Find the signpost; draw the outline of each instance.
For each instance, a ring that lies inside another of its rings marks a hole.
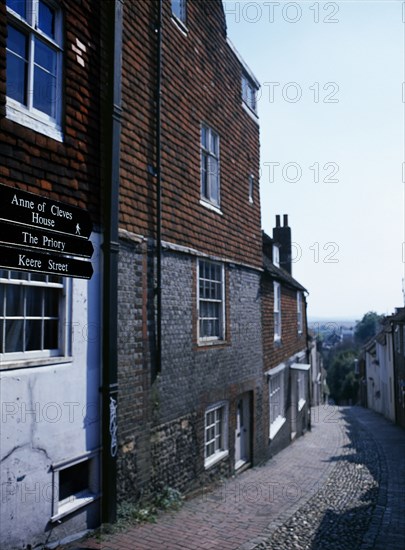
[[[70,236],[59,233],[24,226],[0,221],[0,242],[7,245],[40,250],[48,252],[67,254],[87,258],[91,258],[94,250],[91,241]]]
[[[87,211],[60,202],[45,198],[35,194],[23,191],[2,185],[0,185],[0,219],[6,221],[28,225],[33,227],[56,231],[66,234],[84,238],[88,238],[91,234],[92,224],[90,217]]]
[[[39,253],[2,246],[0,246],[0,267],[6,269],[19,270],[39,273],[54,274],[77,278],[90,279],[93,273],[93,270],[91,262],[79,260],[67,257]]]
[[[87,211],[31,193],[5,186],[0,183],[0,244],[0,268],[50,274],[56,274],[68,277],[90,279],[93,273],[91,262],[84,260],[78,260],[72,257],[91,258],[94,250],[92,244],[88,239],[92,230],[92,222]]]

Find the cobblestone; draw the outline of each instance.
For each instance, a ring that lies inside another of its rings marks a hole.
[[[405,550],[405,432],[373,412],[356,407],[340,409],[324,406],[312,412],[312,431],[300,438],[261,467],[257,467],[224,482],[218,487],[186,502],[180,511],[161,514],[156,523],[130,527],[123,533],[105,536],[100,540],[90,539],[70,548],[76,550],[88,548],[103,550],[111,548],[115,550],[192,550],[196,549],[245,550]]]
[[[360,548],[364,537],[368,530],[378,498],[378,490],[380,478],[380,457],[377,446],[370,433],[364,431],[358,422],[345,422],[346,442],[340,455],[330,459],[336,462],[336,466],[322,488],[266,541],[256,546],[254,550],[276,550],[294,548],[302,550],[324,550],[335,549],[356,550]],[[349,416],[349,412],[345,411],[342,416]]]

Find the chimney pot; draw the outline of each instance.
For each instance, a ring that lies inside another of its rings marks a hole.
[[[288,215],[284,214],[283,218],[284,226],[284,227],[288,227]]]
[[[276,215],[276,227],[280,227],[280,215]]]

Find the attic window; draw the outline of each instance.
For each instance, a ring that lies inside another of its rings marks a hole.
[[[244,103],[253,113],[257,114],[256,87],[250,79],[244,74],[242,77],[242,99]]]
[[[276,267],[280,267],[280,261],[279,248],[277,245],[273,245],[273,263]]]

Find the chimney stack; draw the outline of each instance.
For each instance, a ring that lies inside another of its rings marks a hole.
[[[283,227],[280,226],[280,215],[276,215],[276,226],[273,230],[273,240],[280,245],[280,266],[284,269],[290,274],[292,274],[292,263],[291,230],[288,224],[288,215],[284,214],[283,219]]]

